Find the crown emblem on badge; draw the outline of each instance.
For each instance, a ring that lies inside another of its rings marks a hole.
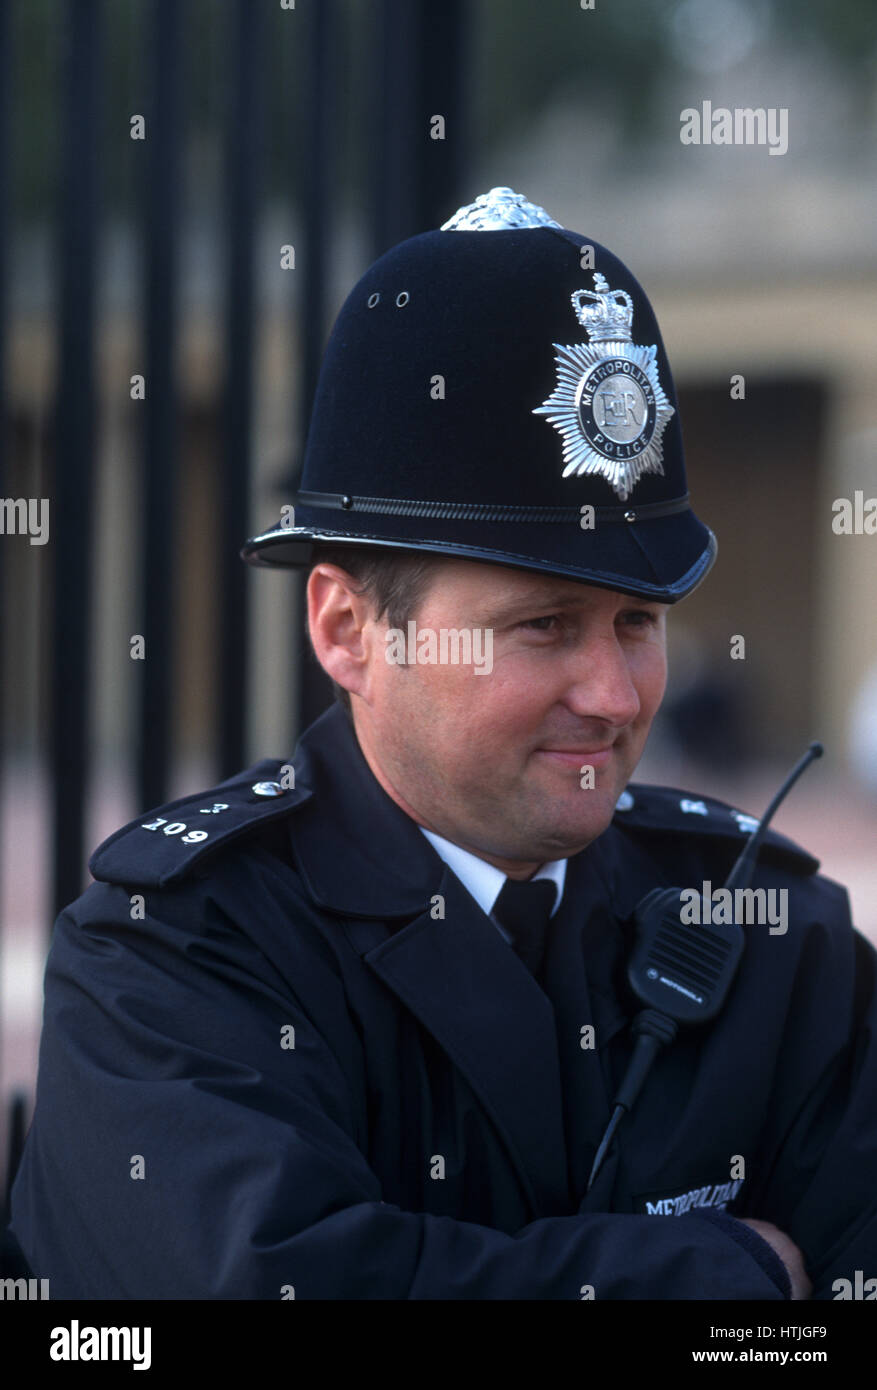
[[[596,291],[583,290],[575,292],[571,297],[578,322],[588,331],[591,342],[606,341],[632,341],[633,300],[625,290],[610,291],[606,279],[598,273],[594,276]]]
[[[640,478],[647,473],[663,474],[661,435],[674,412],[659,382],[655,346],[645,347],[632,343],[633,300],[625,290],[611,290],[604,275],[594,273],[594,290],[578,290],[570,297],[576,317],[589,336],[588,344],[555,345],[558,381],[554,393],[531,413],[544,415],[563,438],[564,477],[596,473],[605,477],[621,501],[625,501]]]

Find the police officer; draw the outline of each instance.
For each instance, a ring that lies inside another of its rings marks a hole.
[[[877,1276],[875,952],[851,926],[846,895],[804,850],[770,831],[757,859],[753,888],[785,910],[740,930],[740,960],[713,1021],[668,1032],[637,1097],[608,1124],[640,1042],[633,1024],[643,1011],[627,968],[654,890],[723,884],[754,822],[719,801],[629,782],[664,692],[666,613],[708,574],[716,542],[688,505],[677,400],[656,320],[642,288],[615,255],[505,189],[494,189],[437,230],[401,243],[369,269],[343,306],[324,361],[295,515],[246,544],[245,559],[264,566],[308,566],[309,635],[341,699],[303,735],[294,757],[266,760],[217,787],[141,816],[102,845],[90,862],[95,883],[59,917],[50,954],[35,1117],[13,1193],[12,1228],[35,1274],[51,1278],[52,1297],[210,1299],[829,1299],[860,1270]],[[706,935],[688,934],[704,955],[681,986],[672,961],[651,977],[667,985],[657,1021],[695,1003],[711,965]]]

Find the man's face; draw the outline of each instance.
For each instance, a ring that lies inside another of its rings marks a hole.
[[[617,800],[640,757],[666,685],[665,606],[572,581],[473,562],[449,560],[439,565],[416,617],[417,631],[449,629],[492,629],[492,670],[478,674],[475,664],[401,664],[387,661],[387,623],[369,618],[363,630],[364,685],[353,705],[355,726],[363,751],[382,786],[415,821],[508,871],[524,877],[542,862],[579,852],[608,826]],[[593,767],[593,786],[589,786],[584,767]]]

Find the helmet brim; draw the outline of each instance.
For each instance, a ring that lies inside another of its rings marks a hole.
[[[544,522],[478,522],[478,540],[466,540],[465,521],[450,528],[445,520],[419,518],[416,536],[400,534],[397,517],[376,515],[368,516],[368,533],[337,529],[316,524],[277,526],[246,541],[240,556],[251,565],[273,568],[305,568],[312,562],[317,544],[396,549],[408,552],[427,552],[549,574],[669,604],[686,597],[704,580],[715,560],[718,546],[713,532],[688,509],[675,515],[587,529]]]

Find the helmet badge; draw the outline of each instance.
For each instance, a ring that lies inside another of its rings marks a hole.
[[[556,345],[557,385],[552,395],[531,413],[544,415],[563,437],[564,477],[595,473],[605,477],[621,501],[625,501],[640,478],[647,473],[663,474],[661,435],[674,412],[658,380],[655,346],[643,347],[632,343],[633,300],[625,290],[611,290],[603,274],[594,273],[594,291],[578,290],[570,297],[576,317],[589,336],[588,344]]]

